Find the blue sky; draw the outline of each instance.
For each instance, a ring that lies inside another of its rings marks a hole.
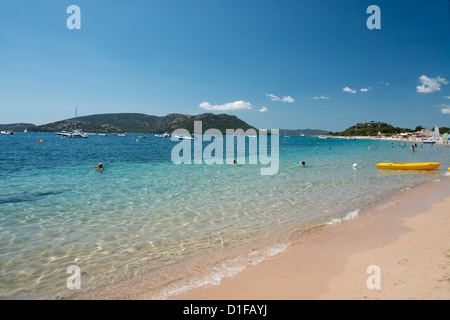
[[[371,0],[318,1],[282,0],[164,0],[159,1],[15,0],[0,0],[0,123],[27,122],[42,124],[72,117],[77,106],[79,116],[102,113],[135,112],[161,116],[171,113],[197,114],[208,112],[233,114],[259,128],[318,128],[332,130],[342,130],[358,122],[383,121],[397,126],[413,128],[417,125],[429,126],[450,126],[450,0],[389,1]],[[69,30],[65,24],[69,16],[65,11],[72,4],[81,8],[81,30]],[[381,8],[381,30],[369,30],[365,23],[370,16],[366,11],[371,4]]]

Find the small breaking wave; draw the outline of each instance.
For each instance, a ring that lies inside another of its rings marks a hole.
[[[167,287],[158,294],[152,297],[153,300],[164,300],[170,297],[189,291],[193,289],[202,287],[206,285],[220,285],[220,284],[224,278],[235,276],[249,266],[258,264],[268,258],[279,254],[283,252],[288,248],[288,244],[280,244],[267,248],[256,250],[246,254],[241,255],[235,258],[227,260],[216,266],[212,267],[208,273],[200,279],[192,282],[185,283],[181,283]]]
[[[356,209],[356,210],[350,212],[345,215],[344,217],[340,218],[334,218],[324,224],[330,225],[333,225],[338,224],[344,221],[351,220],[355,219],[359,215],[360,209]]]
[[[403,192],[409,190],[415,186],[411,185],[410,186],[402,188],[400,191]]]

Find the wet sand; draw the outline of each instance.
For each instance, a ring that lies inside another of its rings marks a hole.
[[[356,219],[342,222],[336,225],[326,225],[296,237],[296,241],[285,252],[246,269],[235,276],[223,279],[220,285],[215,286],[209,285],[186,292],[171,298],[186,300],[268,299],[276,300],[319,299],[329,300],[340,299],[439,299],[446,300],[450,298],[450,177],[444,177],[439,181],[431,182],[400,193],[362,210]],[[373,288],[376,272],[367,269],[371,266],[378,266],[380,288]]]

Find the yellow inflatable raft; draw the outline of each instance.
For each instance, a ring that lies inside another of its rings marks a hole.
[[[440,164],[441,163],[380,163],[376,165],[378,169],[382,169],[401,170],[431,170],[439,168]]]

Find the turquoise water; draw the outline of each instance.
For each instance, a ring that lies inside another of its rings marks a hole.
[[[388,195],[426,180],[439,179],[450,165],[449,150],[439,146],[424,145],[411,154],[409,142],[403,149],[396,141],[325,139],[302,137],[280,137],[280,166],[277,175],[260,176],[260,165],[245,164],[246,159],[238,158],[238,165],[175,165],[171,160],[171,150],[178,142],[149,135],[144,139],[142,135],[114,136],[92,136],[88,139],[66,139],[51,133],[18,133],[13,136],[0,136],[0,298],[4,299],[69,297],[118,284],[137,275],[158,275],[156,298],[164,298],[189,287],[189,281],[183,280],[181,285],[173,287],[174,280],[184,277],[177,268],[183,262],[255,243],[260,240],[275,239],[267,250],[260,251],[252,258],[254,263],[285,248],[284,238],[280,234],[297,226],[334,221]],[[413,171],[384,171],[376,169],[375,164],[380,162],[441,162],[441,168],[430,173]],[[192,286],[215,282],[242,269],[246,263],[225,264],[212,276],[209,270],[193,281]],[[78,265],[83,270],[81,291],[67,290],[67,266]],[[92,167],[100,162],[105,164],[104,172],[95,172]],[[293,166],[300,161],[306,161],[306,167]],[[355,162],[359,168],[352,169]]]

